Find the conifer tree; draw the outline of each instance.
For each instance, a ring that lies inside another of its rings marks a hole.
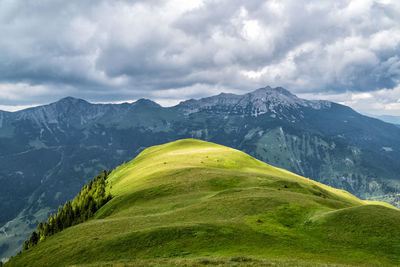
[[[39,240],[38,235],[35,231],[31,233],[30,240],[29,239],[30,243],[30,247],[31,247],[37,244]]]
[[[63,206],[59,206],[58,212],[49,216],[47,222],[43,223],[40,222],[37,226],[37,232],[32,233],[29,240],[26,240],[23,245],[23,250],[26,250],[35,245],[39,242],[44,240],[48,237],[69,227],[85,221],[92,217],[96,212],[99,209],[109,201],[112,197],[110,193],[106,194],[106,180],[110,173],[110,171],[103,170],[103,172],[90,181],[87,185],[84,186],[75,198],[71,201],[67,201]]]

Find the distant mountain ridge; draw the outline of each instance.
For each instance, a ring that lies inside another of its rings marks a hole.
[[[348,107],[328,101],[312,101],[301,99],[282,88],[265,87],[244,95],[222,94],[197,100],[187,100],[173,107],[165,108],[150,100],[141,99],[133,103],[113,104],[93,104],[81,99],[68,97],[51,104],[13,112],[0,112],[0,204],[0,257],[10,255],[25,240],[37,221],[47,217],[59,204],[71,199],[89,179],[104,169],[112,169],[121,162],[130,160],[147,147],[185,138],[197,138],[239,149],[263,161],[338,188],[343,188],[360,197],[384,200],[397,206],[400,180],[400,127],[361,115]]]
[[[310,107],[314,109],[319,109],[330,106],[330,102],[326,101],[312,101],[301,99],[291,93],[285,89],[280,87],[276,88],[272,88],[268,86],[243,95],[228,94],[222,93],[216,96],[213,96],[197,100],[192,99],[181,103],[177,106],[186,110],[187,114],[198,112],[203,110],[212,109],[216,110],[222,113],[235,114],[240,114],[254,116],[258,116],[269,112],[275,114],[282,113],[283,109],[302,107]]]
[[[329,108],[332,102],[321,100],[307,100],[299,98],[282,87],[272,88],[268,86],[243,95],[239,95],[228,93],[222,93],[218,95],[199,99],[198,100],[192,99],[184,101],[173,107],[179,109],[186,110],[190,113],[194,113],[212,108],[220,108],[223,112],[231,114],[241,112],[241,114],[256,116],[264,114],[268,112],[278,113],[274,108],[303,107],[310,107],[314,109]],[[126,109],[130,106],[141,105],[146,105],[154,107],[161,107],[159,104],[151,100],[142,98],[133,103],[111,104],[93,104],[82,99],[71,97],[65,97],[56,102],[49,104],[13,112],[0,111],[9,115],[16,114],[16,119],[20,120],[25,119],[31,119],[36,121],[46,119],[48,123],[57,123],[55,116],[62,114],[71,112],[72,107],[76,113],[85,112],[79,115],[87,115],[91,114],[92,119],[96,119],[107,112],[118,110],[119,111]]]
[[[400,116],[383,115],[378,115],[366,114],[367,116],[379,119],[386,122],[394,124],[398,126],[400,126]]]

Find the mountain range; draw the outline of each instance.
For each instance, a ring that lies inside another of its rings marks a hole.
[[[185,138],[197,138],[239,149],[271,165],[286,169],[319,182],[349,191],[359,197],[385,201],[397,205],[400,180],[400,127],[362,115],[346,106],[327,101],[311,101],[299,98],[283,88],[265,87],[244,95],[222,94],[197,100],[191,99],[172,107],[163,107],[150,100],[142,99],[130,104],[92,104],[84,100],[68,97],[51,104],[14,112],[0,112],[0,257],[7,257],[17,252],[23,242],[38,222],[48,217],[59,205],[72,198],[89,179],[104,169],[113,169],[121,162],[131,160],[147,147]]]
[[[377,115],[365,114],[368,116],[376,118],[389,123],[395,124],[395,125],[400,127],[400,116],[384,115]]]
[[[262,162],[238,150],[208,142],[192,139],[185,139],[147,148],[131,161],[119,166],[111,172],[102,173],[84,187],[72,202],[68,202],[35,231],[24,245],[24,251],[9,260],[5,267],[34,266],[253,266],[399,266],[400,260],[400,211],[387,203],[361,200],[343,190],[336,189]]]

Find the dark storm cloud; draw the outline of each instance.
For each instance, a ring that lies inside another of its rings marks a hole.
[[[292,1],[219,0],[123,1],[62,1],[48,0],[38,1],[4,0],[0,2],[0,87],[0,104],[27,104],[47,102],[70,94],[95,101],[113,101],[143,97],[174,101],[185,98],[209,95],[220,91],[245,92],[264,85],[283,86],[297,93],[336,94],[347,92],[362,93],[394,88],[399,84],[400,70],[400,7],[397,1],[381,0],[326,1],[314,0]]]

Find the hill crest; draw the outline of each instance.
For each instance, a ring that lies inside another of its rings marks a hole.
[[[371,205],[342,190],[335,189],[261,162],[240,151],[200,140],[186,139],[146,149],[133,160],[118,167],[108,176],[106,188],[114,197],[96,212],[93,219],[66,229],[50,237],[12,259],[6,266],[20,266],[26,263],[42,266],[89,264],[94,265],[124,263],[138,264],[138,259],[146,259],[148,264],[157,265],[157,259],[166,259],[166,266],[177,260],[189,265],[199,257],[213,261],[216,256],[227,266],[235,258],[246,258],[247,263],[257,264],[257,260],[289,262],[307,266],[315,264],[394,265],[400,263],[398,240],[400,236],[400,226],[394,222],[400,219],[400,211],[378,203]]]

